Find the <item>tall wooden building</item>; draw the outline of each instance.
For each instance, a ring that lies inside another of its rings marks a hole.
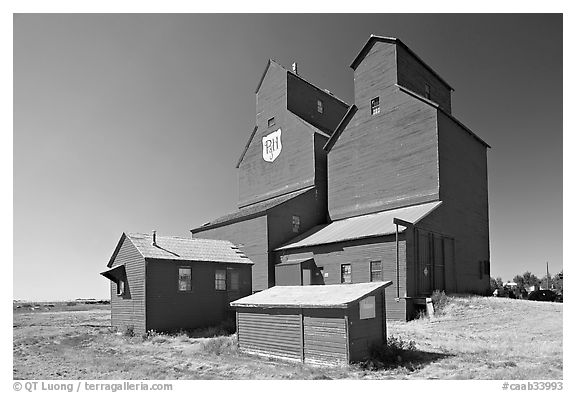
[[[253,262],[253,290],[258,291],[274,285],[336,284],[389,280],[394,281],[386,298],[389,319],[409,319],[416,308],[435,288],[450,292],[485,293],[489,287],[489,243],[487,169],[487,144],[451,115],[451,86],[399,39],[371,36],[351,64],[354,74],[354,104],[350,105],[304,80],[297,74],[270,60],[256,90],[257,104],[256,125],[239,160],[239,202],[237,211],[192,230],[193,236],[233,241]]]

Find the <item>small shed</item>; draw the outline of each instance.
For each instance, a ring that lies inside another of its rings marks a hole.
[[[309,363],[332,364],[343,364],[368,358],[371,345],[383,345],[386,341],[386,327],[385,288],[391,285],[391,281],[351,284],[299,286],[277,286],[237,300],[230,304],[236,308],[238,342],[240,350],[250,353]]]
[[[193,329],[217,325],[234,317],[234,310],[229,307],[229,302],[251,294],[251,269],[253,262],[233,244],[227,241],[203,239],[197,239],[134,233],[123,233],[107,266],[110,270],[100,273],[110,280],[111,312],[111,326],[120,330],[131,330],[135,333],[142,334],[150,330],[161,331],[177,331],[183,329]]]

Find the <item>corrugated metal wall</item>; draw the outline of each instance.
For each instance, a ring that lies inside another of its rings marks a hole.
[[[239,347],[243,351],[251,352],[295,360],[301,360],[302,335],[301,320],[301,316],[299,310],[250,310],[242,309],[237,312],[238,337]]]

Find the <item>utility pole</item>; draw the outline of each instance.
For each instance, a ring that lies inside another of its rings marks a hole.
[[[549,278],[550,278],[549,274],[548,261],[546,262],[547,270],[546,276],[547,280],[546,279],[547,283],[546,288],[547,290],[551,289],[549,287]]]

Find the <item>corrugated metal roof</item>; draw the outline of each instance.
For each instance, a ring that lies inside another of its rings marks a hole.
[[[252,264],[253,262],[231,242],[224,240],[201,239],[189,238],[161,236],[156,236],[156,245],[152,245],[152,235],[137,233],[129,233],[125,235],[134,245],[144,258],[175,260],[188,261],[201,261],[212,262],[233,263]]]
[[[240,307],[256,307],[277,308],[281,307],[290,308],[319,308],[323,307],[334,308],[345,308],[351,303],[356,301],[380,289],[382,289],[392,284],[392,281],[384,281],[382,282],[376,282],[349,284],[327,285],[289,286],[276,286],[249,296],[239,299],[231,303],[231,306]]]
[[[313,189],[315,186],[311,186],[287,194],[272,198],[262,202],[257,203],[241,208],[238,210],[215,219],[197,228],[191,230],[192,233],[196,233],[208,229],[232,222],[263,214],[270,209],[288,201],[289,200],[301,195]]]
[[[442,201],[438,201],[419,205],[407,207],[338,220],[326,225],[317,226],[297,237],[283,246],[276,248],[276,250],[283,250],[344,241],[376,236],[380,236],[395,233],[396,227],[393,221],[396,218],[415,224],[440,205]],[[401,226],[400,231],[405,230]]]

